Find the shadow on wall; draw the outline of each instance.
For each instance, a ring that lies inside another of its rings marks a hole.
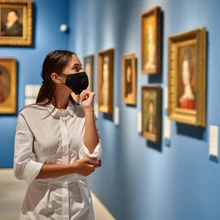
[[[205,128],[189,125],[188,124],[176,123],[177,127],[177,134],[178,134],[186,136],[197,139],[207,141],[206,129]]]
[[[157,143],[150,141],[147,140],[147,141],[146,145],[150,148],[155,150],[159,152],[162,152],[162,143]]]

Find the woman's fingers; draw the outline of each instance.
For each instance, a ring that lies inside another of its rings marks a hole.
[[[80,95],[80,100],[82,101],[86,100],[90,97],[94,97],[95,95],[95,93],[94,92],[90,92],[86,90],[83,90]]]
[[[86,162],[90,164],[91,165],[92,165],[96,168],[101,167],[102,163],[103,162],[99,159],[95,158],[88,158],[88,160]]]
[[[97,164],[95,164],[96,169],[97,168],[102,166],[102,161],[99,159],[97,162]]]

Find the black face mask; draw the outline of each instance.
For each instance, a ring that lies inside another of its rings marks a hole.
[[[66,77],[66,81],[65,85],[71,89],[76,95],[80,94],[83,90],[87,89],[89,83],[88,81],[88,77],[86,73],[84,72],[79,72],[81,73],[71,74],[67,74]]]

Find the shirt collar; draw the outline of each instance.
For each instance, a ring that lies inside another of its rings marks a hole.
[[[70,100],[69,100],[67,108],[63,111],[60,110],[54,107],[51,103],[49,105],[48,103],[47,109],[51,115],[55,118],[59,118],[61,116],[65,116],[65,117],[69,115],[72,117],[73,117],[74,113],[75,106],[74,106]]]

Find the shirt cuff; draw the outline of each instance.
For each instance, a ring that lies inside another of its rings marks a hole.
[[[29,184],[33,182],[36,178],[40,172],[41,169],[43,165],[43,163],[41,163],[30,160],[25,167],[23,174],[23,179]]]
[[[101,140],[99,138],[99,142],[96,146],[93,153],[91,154],[90,154],[88,149],[85,145],[84,143],[79,152],[79,157],[80,159],[85,158],[98,158],[98,160],[101,156],[102,152]]]

